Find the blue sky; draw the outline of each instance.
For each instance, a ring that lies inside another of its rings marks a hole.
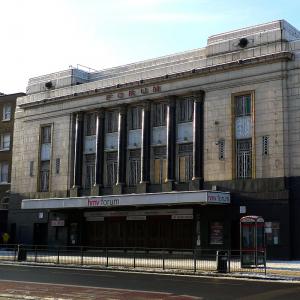
[[[41,0],[12,0],[6,1],[0,0],[0,9],[1,13],[0,24],[1,49],[0,64],[1,68],[0,77],[0,92],[12,93],[26,90],[28,78],[66,69],[71,65],[81,64],[96,69],[101,69],[196,48],[204,47],[210,35],[270,21],[280,19],[285,19],[300,30],[300,0],[289,1],[275,0],[271,1],[243,0],[238,1],[202,0],[74,0],[53,0],[49,1]]]

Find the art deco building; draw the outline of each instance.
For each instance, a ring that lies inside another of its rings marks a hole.
[[[285,21],[274,22],[210,36],[206,47],[95,72],[89,72],[75,68],[30,79],[26,96],[18,98],[15,119],[12,179],[12,191],[15,199],[10,202],[9,220],[11,231],[16,241],[39,244],[107,246],[111,247],[206,248],[239,248],[239,219],[245,215],[261,215],[266,221],[266,238],[269,256],[280,258],[300,257],[299,222],[300,130],[300,32]]]

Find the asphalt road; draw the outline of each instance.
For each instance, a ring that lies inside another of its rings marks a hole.
[[[278,299],[300,299],[300,284],[296,283],[269,282],[260,280],[256,281],[198,277],[192,276],[180,276],[122,272],[114,271],[107,271],[72,269],[45,267],[36,267],[9,265],[0,265],[0,286],[9,285],[10,281],[17,285],[20,289],[26,282],[35,283],[43,283],[39,286],[47,286],[50,294],[52,284],[66,285],[66,288],[72,289],[78,286],[83,287],[103,288],[108,289],[121,290],[120,295],[124,292],[129,290],[147,292],[169,293],[178,299],[187,299],[182,296],[184,295],[197,297],[194,299],[220,299],[224,300],[229,299],[257,300]],[[113,298],[116,299],[131,299],[125,297]],[[142,299],[154,299],[149,296]],[[170,299],[162,297],[161,299]],[[180,294],[182,298],[178,297]]]

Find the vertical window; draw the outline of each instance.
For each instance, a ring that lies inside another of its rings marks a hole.
[[[178,103],[178,121],[181,122],[191,122],[193,119],[193,107],[194,101],[192,97],[187,97],[183,99],[181,99]]]
[[[116,184],[117,178],[117,168],[118,164],[117,157],[117,152],[107,152],[106,167],[106,186],[110,187]]]
[[[50,161],[43,161],[41,162],[40,171],[40,190],[41,192],[45,192],[49,191],[49,177],[50,165]]]
[[[225,160],[225,141],[224,139],[220,139],[218,142],[218,152],[219,160]]]
[[[154,103],[152,106],[153,125],[155,127],[162,126],[166,125],[166,117],[167,111],[166,104],[164,103]]]
[[[0,182],[3,183],[7,183],[9,182],[8,177],[8,171],[9,167],[8,162],[1,162],[0,165]]]
[[[251,96],[249,93],[248,95],[236,96],[235,99],[235,112],[236,116],[247,116],[251,115]]]
[[[153,183],[155,184],[159,184],[163,183],[166,178],[167,167],[166,154],[166,147],[162,146],[164,147],[155,147],[153,150],[154,157],[153,172]]]
[[[31,177],[34,176],[34,161],[30,161],[29,168],[29,174]]]
[[[51,126],[46,126],[42,127],[42,144],[47,144],[51,143]]]
[[[10,134],[8,133],[4,133],[6,134],[1,134],[0,139],[0,150],[9,150],[10,148]]]
[[[131,150],[129,153],[129,185],[131,186],[135,186],[140,182],[141,176],[141,151],[139,150]]]
[[[136,129],[140,129],[142,126],[142,119],[141,114],[142,116],[142,111],[141,107],[132,107],[129,111],[129,117],[130,115],[129,124],[129,128],[133,130]]]
[[[51,132],[51,126],[45,126],[41,127],[41,139],[40,160],[40,176],[39,180],[40,184],[40,188],[39,186],[41,192],[45,192],[49,191],[50,166],[51,154],[51,139],[52,141]]]
[[[265,231],[266,241],[267,245],[278,245],[280,242],[280,223],[278,222],[265,222]]]
[[[269,153],[269,136],[263,136],[262,139],[262,154],[263,156],[267,156]]]
[[[252,174],[252,143],[251,139],[247,139],[249,140],[237,140],[236,146],[237,166],[237,178],[251,178]]]
[[[106,130],[108,133],[117,132],[118,130],[118,111],[116,110],[112,111],[108,111],[106,114]]]
[[[234,96],[234,103],[235,113],[234,111],[235,119],[235,129],[236,165],[236,178],[252,178],[252,120],[251,116],[252,112],[252,99],[251,94],[244,94],[246,95]]]
[[[84,184],[85,188],[90,188],[94,185],[95,181],[95,154],[87,154],[89,155],[85,155],[85,180]]]
[[[192,150],[193,146],[190,142],[190,144],[184,144],[178,145],[178,181],[181,182],[187,182],[191,180],[192,178],[193,161],[192,154]]]
[[[96,114],[94,113],[88,113],[86,116],[86,126],[85,135],[88,136],[96,135]]]
[[[11,119],[11,105],[9,104],[5,104],[3,107],[3,121],[7,121]]]

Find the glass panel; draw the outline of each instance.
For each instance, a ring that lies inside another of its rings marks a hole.
[[[255,248],[254,239],[255,227],[247,224],[246,225],[242,224],[242,249],[253,249]]]
[[[236,153],[237,157],[237,178],[251,178],[252,176],[252,143],[251,139],[246,139],[248,140],[237,140],[237,149]]]
[[[40,180],[40,190],[43,192],[49,191],[49,175],[50,161],[45,161],[41,162]]]
[[[46,127],[42,127],[42,144],[51,143],[51,126],[44,126]]]
[[[1,165],[1,182],[6,182],[4,183],[8,182],[8,163],[4,162]]]
[[[96,133],[96,114],[94,113],[90,113],[86,115],[86,136],[88,136],[95,135]]]
[[[10,120],[11,116],[11,105],[7,104],[8,105],[4,105],[3,110],[3,120]]]

